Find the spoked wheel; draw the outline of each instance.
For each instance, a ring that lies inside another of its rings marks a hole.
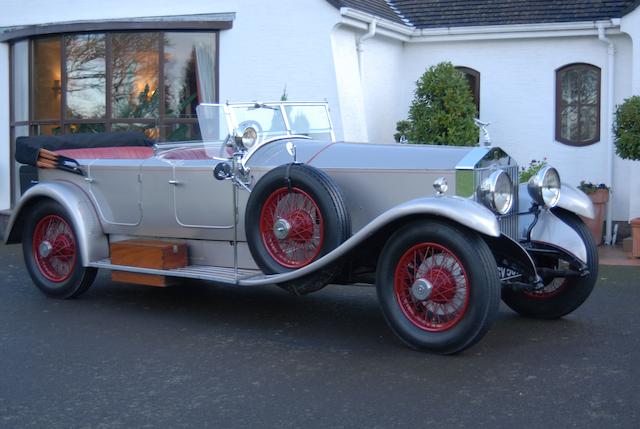
[[[57,215],[51,214],[43,217],[36,225],[32,241],[32,251],[35,257],[36,264],[42,275],[48,280],[52,282],[59,283],[63,282],[71,276],[77,260],[77,243],[72,229],[65,219]]]
[[[23,252],[27,269],[35,285],[48,296],[60,298],[71,298],[77,296],[86,290],[92,283],[96,274],[96,269],[82,267],[79,255],[79,245],[76,234],[67,214],[60,205],[52,201],[48,201],[37,206],[27,218],[23,232]]]
[[[394,289],[398,303],[406,317],[417,327],[424,330],[434,332],[442,332],[456,325],[463,317],[469,302],[469,294],[470,286],[468,277],[460,261],[450,250],[443,246],[435,243],[422,243],[411,247],[401,258],[397,265],[394,280]]]
[[[488,247],[477,233],[444,222],[424,220],[412,223],[397,231],[388,241],[379,258],[377,277],[377,293],[383,313],[392,330],[406,343],[416,349],[448,354],[457,353],[474,344],[488,331],[498,311],[500,285],[495,260]]]
[[[308,193],[297,187],[290,189],[284,187],[274,190],[263,206],[260,218],[260,234],[267,251],[274,261],[287,268],[300,268],[312,262],[321,251],[324,239],[325,230],[323,217],[317,203]]]
[[[575,215],[561,209],[554,209],[553,213],[577,232],[587,248],[587,267],[589,274],[583,277],[546,279],[544,288],[536,291],[518,291],[507,288],[502,291],[502,298],[507,305],[522,316],[535,318],[550,319],[559,318],[572,312],[584,303],[591,293],[597,280],[598,274],[598,257],[597,248],[590,232],[581,219]],[[545,258],[544,260],[536,260],[537,265],[544,267],[566,269],[572,268],[568,261]]]
[[[321,171],[303,164],[290,164],[278,167],[270,171],[257,182],[250,195],[245,213],[245,230],[250,251],[257,264],[265,273],[272,274],[282,273],[298,269],[308,265],[336,248],[350,236],[350,221],[347,209],[340,191],[331,178]],[[342,265],[338,264],[320,270],[294,281],[283,283],[278,285],[295,294],[303,294],[315,291],[325,286],[340,272]]]

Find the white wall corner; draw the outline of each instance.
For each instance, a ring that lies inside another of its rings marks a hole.
[[[631,37],[632,43],[632,89],[632,95],[640,95],[640,6],[632,12],[623,17],[620,25],[621,31],[626,33]],[[640,187],[640,161],[634,161],[630,169],[630,184],[629,189],[631,190],[629,198],[629,220],[640,216],[640,196],[637,192]]]
[[[631,37],[633,46],[632,51],[633,51],[632,68],[632,93],[636,95],[640,95],[640,7],[637,7],[634,11],[628,14],[621,19],[620,28],[622,32],[626,33]]]
[[[340,115],[344,140],[355,142],[368,142],[364,97],[356,48],[356,41],[354,33],[337,26],[333,31],[331,35]]]
[[[0,210],[6,210],[10,209],[11,201],[11,179],[10,134],[10,119],[9,110],[10,106],[9,91],[9,45],[6,43],[0,43]]]

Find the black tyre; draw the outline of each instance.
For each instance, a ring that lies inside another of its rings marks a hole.
[[[245,230],[250,251],[258,266],[267,274],[283,273],[304,267],[336,248],[350,236],[350,218],[340,190],[330,177],[321,171],[303,164],[288,164],[273,169],[260,179],[253,189],[247,204],[245,216]],[[309,293],[324,287],[341,269],[341,265],[337,264],[309,275],[304,278],[279,285],[295,294]]]
[[[502,299],[509,307],[521,315],[527,317],[546,319],[555,319],[571,313],[584,303],[591,293],[598,278],[598,268],[599,264],[597,248],[589,230],[579,217],[562,209],[554,209],[553,213],[578,233],[586,246],[588,275],[584,277],[562,278],[550,279],[545,282],[545,287],[538,291],[516,291],[505,287],[502,293]],[[556,267],[571,268],[569,262],[547,258],[535,260],[537,265],[551,268]]]
[[[395,232],[388,241],[379,258],[376,278],[378,298],[385,318],[396,335],[412,348],[444,354],[457,353],[469,347],[482,338],[491,326],[498,311],[500,296],[500,284],[495,260],[488,246],[476,232],[444,221],[423,220],[411,223]]]
[[[77,235],[69,216],[63,207],[54,201],[46,201],[34,207],[25,220],[22,239],[23,252],[26,268],[33,282],[47,296],[57,298],[73,298],[78,296],[89,288],[95,279],[97,269],[83,267],[80,258],[80,244],[77,239]]]

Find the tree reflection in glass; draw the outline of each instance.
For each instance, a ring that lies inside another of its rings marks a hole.
[[[122,118],[155,118],[159,116],[159,96],[158,92],[159,68],[159,45],[160,37],[159,33],[124,33],[114,35],[112,39],[112,65],[113,69],[112,88],[112,101],[113,117]]]
[[[66,36],[64,40],[66,57],[66,117],[78,119],[87,118],[103,118],[106,113],[106,95],[105,88],[106,82],[105,51],[106,47],[105,34],[85,34],[81,35]]]

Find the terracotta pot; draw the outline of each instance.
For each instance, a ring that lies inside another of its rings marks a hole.
[[[640,218],[633,218],[630,222],[632,229],[632,257],[639,258],[640,256]]]
[[[590,198],[594,206],[595,218],[591,219],[581,217],[590,230],[597,246],[603,243],[603,225],[604,221],[606,204],[609,199],[609,191],[606,189],[599,189],[590,194],[587,194]]]

